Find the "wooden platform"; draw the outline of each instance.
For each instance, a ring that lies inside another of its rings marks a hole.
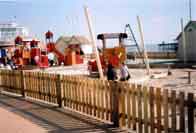
[[[117,128],[113,128],[112,125],[106,124],[97,120],[79,114],[62,108],[57,108],[57,106],[49,104],[42,103],[40,102],[36,102],[29,99],[25,99],[15,96],[4,94],[0,94],[0,108],[2,108],[8,110],[8,111],[23,117],[24,118],[39,126],[45,130],[47,132],[53,133],[53,132],[57,133],[62,132],[76,133],[81,132],[79,133],[94,132],[105,132],[110,133],[108,132],[114,133],[121,132],[125,133],[127,132],[132,133],[132,132],[125,130],[124,130]],[[12,128],[11,125],[10,128]]]

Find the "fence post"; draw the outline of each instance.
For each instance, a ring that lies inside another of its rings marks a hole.
[[[20,73],[21,83],[21,92],[23,98],[24,96],[24,99],[26,95],[25,92],[24,78],[24,73],[21,69]]]
[[[111,119],[112,121],[114,126],[117,127],[119,127],[119,89],[118,82],[114,81],[115,82],[110,82],[111,88],[112,86],[112,90],[111,94],[112,92],[111,99],[112,97],[111,101],[112,100],[111,104],[112,102],[111,108],[112,106],[112,111],[113,109],[111,116],[112,114]]]
[[[189,93],[188,96],[188,133],[193,133],[194,131],[194,108],[193,103],[194,105],[193,100],[194,96],[193,93]]]
[[[58,74],[56,76],[56,83],[57,97],[57,102],[60,108],[61,106],[62,108],[62,95],[61,82],[61,76],[62,75]]]

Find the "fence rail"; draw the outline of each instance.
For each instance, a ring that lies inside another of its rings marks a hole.
[[[97,118],[111,122],[116,126],[129,128],[139,133],[159,133],[163,132],[168,133],[178,132],[183,133],[187,132],[192,133],[194,132],[194,111],[195,105],[193,93],[186,94],[183,92],[158,88],[148,87],[140,85],[126,83],[101,80],[80,76],[67,76],[63,75],[34,72],[0,70],[0,86],[6,91],[19,94],[25,97],[25,96],[57,104],[61,107],[63,106]]]

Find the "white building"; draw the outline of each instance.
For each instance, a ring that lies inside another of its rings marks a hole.
[[[179,44],[177,54],[178,60],[179,58],[182,62],[186,57],[186,61],[191,62],[195,62],[196,60],[196,21],[190,21],[185,27],[184,29],[185,33],[186,46],[184,47],[186,47],[184,50],[183,44],[182,33],[179,34],[177,38]],[[185,53],[184,51],[185,49]],[[184,57],[185,55],[185,58]]]
[[[28,32],[26,28],[24,27],[19,26],[15,23],[11,22],[5,23],[1,23],[0,21],[0,40],[1,44],[0,45],[6,44],[14,41],[15,37],[18,36],[28,36]]]

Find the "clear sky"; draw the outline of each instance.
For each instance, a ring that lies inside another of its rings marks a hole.
[[[16,22],[23,26],[28,27],[31,35],[39,38],[44,39],[44,34],[48,29],[52,30],[55,34],[55,38],[57,38],[61,35],[80,34],[88,35],[88,31],[84,14],[83,8],[84,4],[88,6],[93,20],[94,29],[96,33],[109,32],[123,32],[125,24],[129,23],[132,27],[138,40],[138,29],[137,25],[136,16],[139,15],[142,21],[145,43],[158,43],[164,41],[172,41],[177,36],[180,31],[180,18],[183,18],[186,24],[188,21],[189,16],[188,7],[188,0],[0,0],[0,21],[6,21],[13,20],[14,16],[16,16]],[[196,19],[196,1],[192,0],[192,7],[193,19]]]

